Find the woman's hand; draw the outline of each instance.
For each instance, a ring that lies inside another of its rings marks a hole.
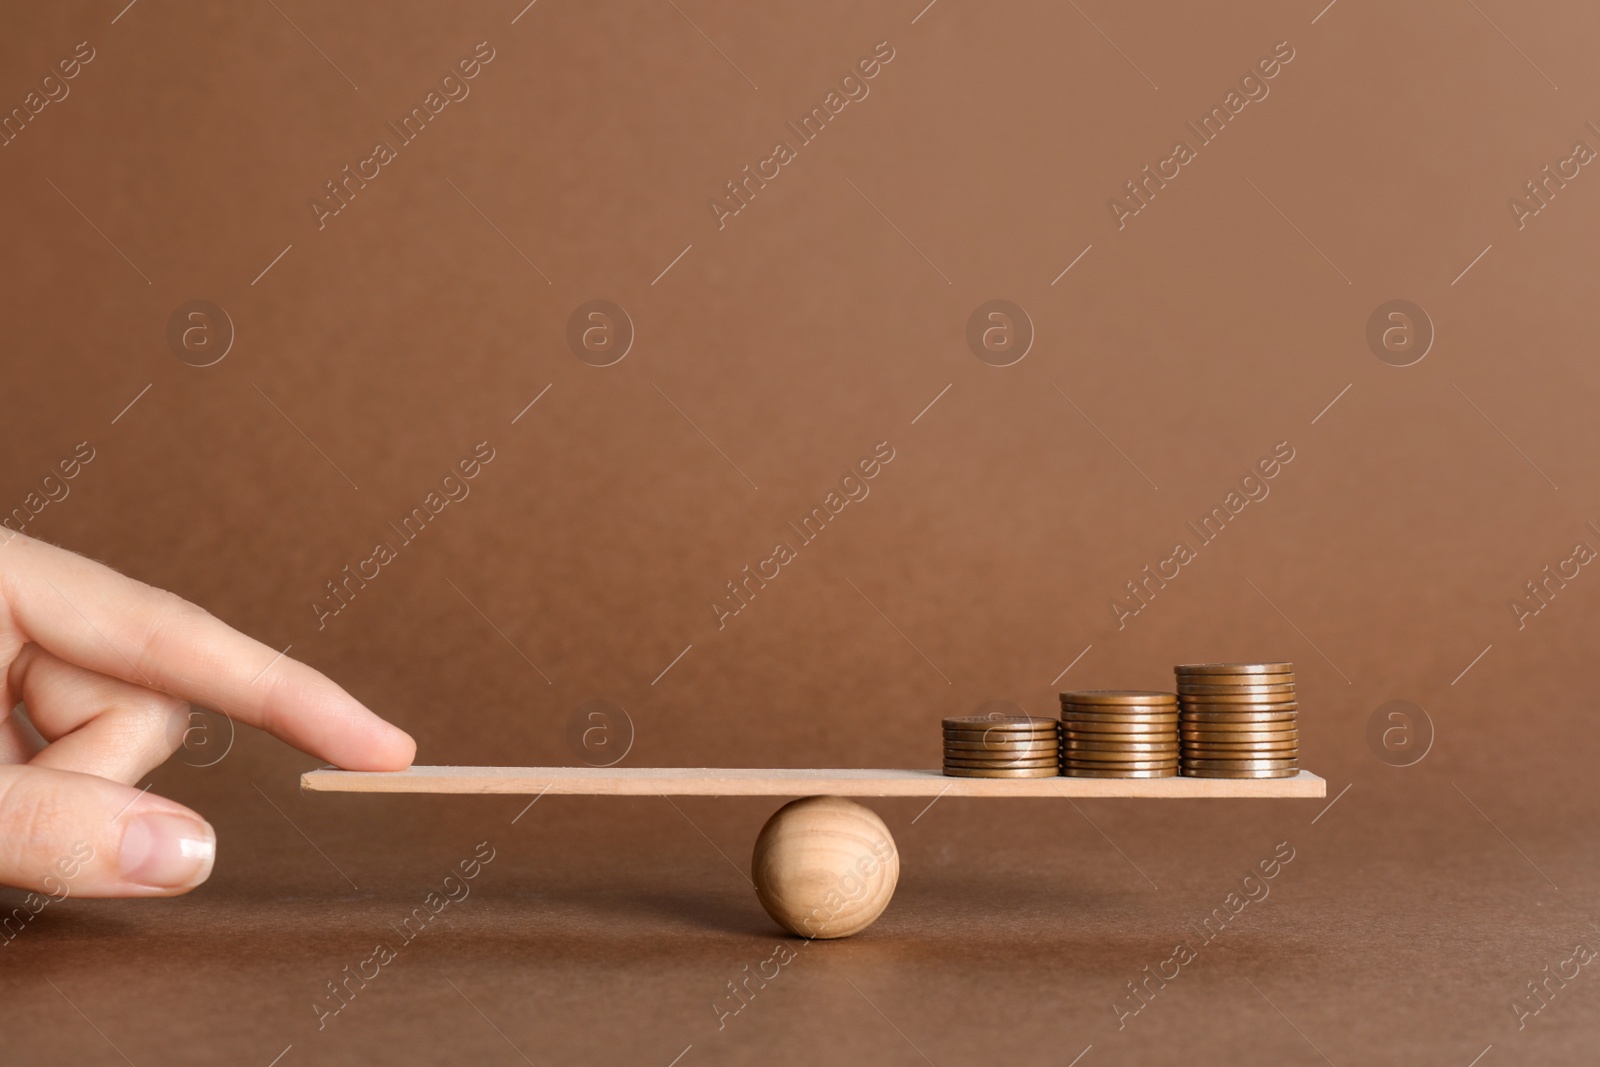
[[[0,765],[0,883],[37,891],[65,883],[76,896],[165,896],[185,893],[209,877],[216,852],[212,826],[188,808],[132,787],[177,750],[189,725],[189,700],[270,732],[295,747],[346,769],[397,770],[410,766],[416,747],[409,735],[380,719],[326,676],[234,630],[195,605],[70,552],[6,530],[0,532]]]

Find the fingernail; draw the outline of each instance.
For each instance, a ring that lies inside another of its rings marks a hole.
[[[178,814],[153,812],[141,815],[131,820],[124,833],[120,854],[120,865],[123,878],[130,882],[160,889],[187,889],[199,885],[209,877],[215,857],[215,833],[211,826],[198,818]]]

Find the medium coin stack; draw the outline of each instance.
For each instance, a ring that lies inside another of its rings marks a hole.
[[[1182,772],[1184,776],[1215,778],[1288,778],[1298,774],[1298,739],[1295,677],[1292,662],[1229,664],[1188,664],[1175,667],[1180,713]]]
[[[1157,778],[1177,776],[1179,767],[1178,697],[1171,693],[1124,690],[1087,690],[1061,693],[1062,714],[1061,772],[1064,776],[1107,778]]]
[[[944,718],[944,774],[948,776],[980,778],[1030,778],[1053,777],[1058,774],[1059,741],[1057,723],[1049,718],[1026,716],[972,716]]]

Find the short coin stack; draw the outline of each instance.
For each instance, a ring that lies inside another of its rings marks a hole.
[[[1054,719],[1026,716],[973,716],[944,718],[944,775],[974,778],[1036,778],[1057,776],[1059,743],[1057,724]]]
[[[1183,776],[1211,778],[1288,778],[1298,774],[1298,739],[1295,677],[1292,662],[1237,664],[1188,664],[1175,667],[1180,713]]]
[[[1160,778],[1177,776],[1179,767],[1178,697],[1171,693],[1125,690],[1086,690],[1061,693],[1061,773],[1066,776],[1104,778]]]

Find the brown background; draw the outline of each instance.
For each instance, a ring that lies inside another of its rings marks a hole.
[[[882,921],[853,941],[811,945],[720,1032],[711,1005],[781,940],[742,878],[768,800],[548,799],[512,825],[522,799],[300,796],[295,776],[315,761],[245,731],[219,764],[196,745],[152,780],[215,821],[222,847],[212,882],[180,901],[63,903],[0,952],[0,1063],[643,1063],[1069,1063],[1285,1063],[1592,1063],[1600,982],[1587,968],[1520,1032],[1510,1002],[1580,942],[1594,947],[1597,579],[1584,571],[1520,632],[1507,601],[1600,521],[1593,282],[1600,195],[1589,166],[1520,232],[1505,202],[1600,122],[1600,19],[1589,5],[1508,3],[1121,5],[575,3],[347,6],[114,2],[4,12],[0,104],[11,108],[82,39],[98,55],[0,158],[7,431],[0,490],[8,510],[83,439],[98,456],[28,530],[168,589],[325,671],[418,738],[420,763],[574,764],[567,720],[584,700],[614,700],[634,724],[627,765],[934,766],[940,717],[1003,699],[1049,715],[1058,687],[1169,687],[1173,662],[1288,657],[1300,668],[1304,765],[1329,779],[1325,802],[876,802],[904,853],[901,889]],[[1120,631],[1107,603],[1281,440],[1296,450],[1270,491]],[[1296,56],[1229,128],[1119,233],[1105,202],[1284,39]],[[705,203],[884,39],[896,50],[870,88],[719,233]],[[498,852],[473,889],[320,1033],[312,1001],[485,838]],[[709,603],[882,439],[897,451],[870,489],[720,633]],[[310,605],[480,440],[497,451],[470,491],[322,630]],[[496,51],[470,89],[320,231],[307,204],[482,40]],[[1111,1004],[1283,840],[1297,852],[1272,889],[1120,1032]],[[597,297],[623,305],[638,333],[623,362],[597,370],[567,350],[568,314]],[[967,316],[996,296],[1026,308],[1038,337],[1021,363],[996,369],[966,348]],[[238,333],[224,361],[199,370],[167,349],[167,316],[194,297],[225,307]],[[1395,297],[1422,304],[1438,333],[1423,362],[1396,369],[1366,347],[1367,316]],[[1436,735],[1422,762],[1395,769],[1367,745],[1368,716],[1392,698],[1426,708]]]

